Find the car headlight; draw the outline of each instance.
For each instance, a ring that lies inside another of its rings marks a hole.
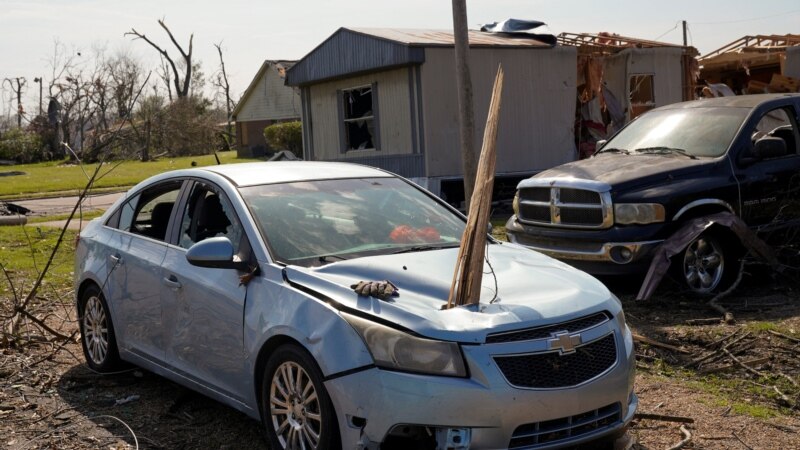
[[[403,332],[347,313],[341,314],[362,337],[377,366],[389,369],[438,375],[466,377],[466,369],[459,345],[453,342],[447,342],[421,338]]]
[[[517,191],[513,199],[512,206],[513,211],[515,215],[519,216],[519,204],[520,200],[519,195],[519,191]]]
[[[665,221],[665,209],[663,205],[655,203],[621,203],[614,205],[615,222],[619,224],[645,224],[661,222]]]

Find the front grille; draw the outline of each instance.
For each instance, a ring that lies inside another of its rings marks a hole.
[[[518,219],[524,223],[581,228],[591,228],[595,229],[609,227],[613,222],[610,193],[584,189],[554,185],[556,186],[527,187],[519,188],[519,208]]]
[[[528,204],[520,204],[520,217],[527,221],[544,222],[550,222],[551,214],[549,206],[544,206]]]
[[[584,345],[576,347],[575,352],[570,354],[562,354],[558,352],[553,352],[508,356],[495,356],[494,360],[509,383],[516,387],[549,389],[575,386],[598,376],[613,366],[617,358],[614,334],[612,333],[605,337]]]
[[[585,330],[606,322],[610,316],[608,313],[602,312],[570,321],[549,325],[508,332],[489,334],[486,339],[486,343],[490,344],[532,340],[539,339],[550,338],[554,333],[566,331],[571,334]]]
[[[576,415],[552,420],[521,425],[515,430],[509,443],[509,449],[529,448],[530,449],[562,443],[566,443],[592,433],[597,433],[613,427],[621,421],[621,408],[619,402],[602,408]]]
[[[603,224],[603,213],[601,209],[566,208],[562,207],[560,210],[561,225],[576,225],[599,224]]]
[[[567,188],[560,188],[560,200],[565,203],[593,204],[600,205],[601,201],[599,194],[596,192],[579,189]]]

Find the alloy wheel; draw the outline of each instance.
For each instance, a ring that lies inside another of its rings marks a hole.
[[[683,265],[683,272],[685,281],[688,287],[696,292],[706,294],[711,292],[718,287],[722,279],[724,272],[725,264],[724,252],[721,246],[717,241],[706,236],[701,236],[689,245],[684,252]]]
[[[87,301],[84,309],[83,324],[84,340],[89,356],[96,365],[101,365],[105,361],[108,354],[109,346],[109,331],[107,314],[101,300],[96,296],[91,296]]]
[[[269,404],[272,425],[280,443],[284,449],[315,449],[319,447],[322,425],[322,418],[320,402],[316,387],[306,371],[298,364],[292,361],[287,361],[279,365],[272,378],[269,394],[270,396]]]

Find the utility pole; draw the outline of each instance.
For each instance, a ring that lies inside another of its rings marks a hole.
[[[36,77],[35,79],[34,77],[34,82],[39,84],[40,88],[39,91],[39,108],[38,115],[41,116],[43,112],[42,101],[42,87],[43,79],[40,77]]]
[[[687,46],[687,23],[684,19],[682,22],[683,38],[683,45],[684,47]]]
[[[452,0],[454,39],[456,72],[458,96],[459,116],[460,144],[464,177],[465,208],[469,208],[470,200],[473,192],[477,167],[477,157],[474,145],[474,124],[473,95],[471,79],[469,68],[469,46],[466,5],[466,0]]]

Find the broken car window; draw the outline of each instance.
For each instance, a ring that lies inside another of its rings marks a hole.
[[[312,181],[258,186],[241,188],[242,194],[271,249],[274,258],[283,263],[312,266],[363,256],[395,253],[403,249],[423,245],[427,248],[453,247],[458,246],[464,227],[463,220],[440,203],[406,182],[393,178],[371,178]]]

